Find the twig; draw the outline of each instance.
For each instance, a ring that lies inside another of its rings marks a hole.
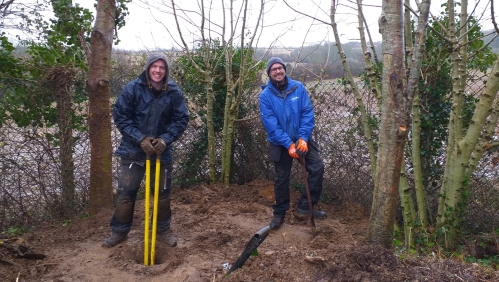
[[[333,226],[331,227],[336,230],[340,233],[342,234],[345,232],[343,232],[339,229]]]
[[[319,264],[323,264],[325,263],[325,259],[321,257],[317,257],[313,256],[315,257],[309,256],[308,255],[305,257],[305,261],[310,262],[308,263]]]
[[[355,247],[357,247],[356,241],[354,239],[351,233],[349,233],[350,236]]]
[[[0,263],[2,263],[10,265],[15,265],[13,262],[0,258]]]

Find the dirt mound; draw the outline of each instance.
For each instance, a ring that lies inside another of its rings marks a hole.
[[[273,183],[266,181],[257,181],[248,184],[225,187],[221,185],[200,185],[184,190],[174,188],[172,196],[173,219],[172,226],[173,233],[178,237],[178,247],[172,248],[157,241],[155,266],[143,266],[143,222],[144,218],[143,201],[137,201],[133,227],[126,241],[111,249],[101,247],[103,240],[110,234],[109,223],[112,211],[105,211],[96,216],[59,225],[46,224],[19,238],[11,238],[3,241],[13,246],[25,246],[35,253],[47,256],[42,260],[21,258],[4,248],[0,248],[0,281],[92,281],[287,281],[499,281],[499,273],[482,269],[477,266],[453,260],[433,259],[399,259],[390,251],[363,243],[368,221],[368,212],[358,205],[350,204],[338,207],[321,204],[320,208],[328,212],[328,218],[316,221],[318,236],[313,238],[309,220],[296,214],[294,204],[286,217],[285,223],[279,230],[271,232],[258,249],[258,255],[250,257],[243,266],[227,276],[225,267],[234,263],[241,254],[246,245],[256,232],[267,225],[272,215]],[[296,203],[299,193],[292,190],[292,204]]]

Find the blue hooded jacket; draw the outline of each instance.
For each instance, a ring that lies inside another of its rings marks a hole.
[[[168,77],[167,87],[156,97],[147,84],[146,72],[144,71],[139,77],[126,85],[119,96],[114,106],[113,112],[113,116],[115,124],[122,135],[121,143],[115,152],[115,154],[142,165],[145,163],[146,154],[141,148],[139,143],[144,138],[148,136],[155,138],[159,137],[164,140],[168,147],[161,155],[161,163],[172,163],[172,149],[170,145],[181,137],[187,126],[189,119],[189,114],[185,102],[183,93],[176,83]]]
[[[314,111],[307,91],[302,83],[291,79],[286,76],[287,82],[287,88],[281,94],[270,82],[266,85],[262,86],[262,91],[259,97],[260,117],[263,125],[268,134],[267,138],[270,143],[282,146],[287,149],[300,138],[308,142],[314,127]]]

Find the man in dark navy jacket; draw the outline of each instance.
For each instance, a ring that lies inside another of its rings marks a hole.
[[[183,93],[174,81],[169,78],[169,67],[167,59],[163,54],[151,54],[146,62],[145,69],[139,77],[126,85],[115,104],[113,111],[113,119],[122,136],[121,142],[114,154],[121,156],[121,166],[118,184],[117,199],[115,210],[110,223],[112,234],[103,242],[103,247],[112,247],[125,240],[132,226],[133,216],[136,197],[145,173],[145,165],[146,155],[152,156],[161,155],[160,188],[158,204],[157,239],[171,246],[176,246],[177,240],[173,235],[170,228],[171,218],[170,196],[172,187],[172,143],[180,138],[188,124],[189,116]],[[151,173],[151,187],[154,188],[155,164],[152,160]]]

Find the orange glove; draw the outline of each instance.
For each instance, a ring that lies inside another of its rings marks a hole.
[[[294,143],[289,147],[288,152],[288,154],[293,158],[299,159],[299,155],[297,153],[296,147]]]
[[[296,143],[296,147],[297,153],[299,156],[304,156],[308,151],[308,147],[307,142],[300,138]]]

